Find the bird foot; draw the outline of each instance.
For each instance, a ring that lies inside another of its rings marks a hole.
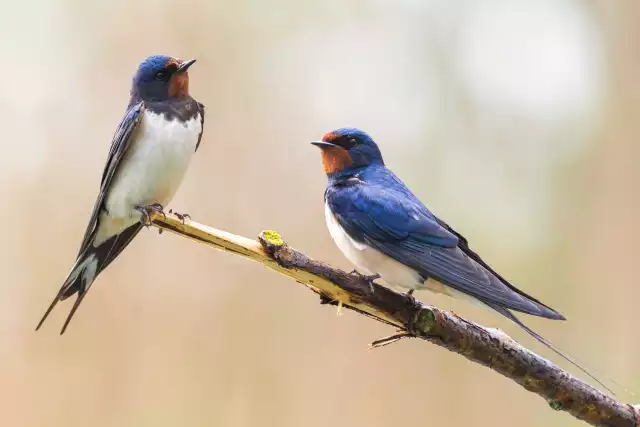
[[[413,295],[415,289],[411,289],[404,294],[407,299],[408,304],[415,313],[412,319],[407,323],[406,328],[407,333],[415,338],[417,336],[414,327],[414,325],[420,312],[419,310],[422,308],[422,303],[417,300]]]
[[[144,206],[136,206],[135,209],[141,213],[141,217],[140,221],[143,226],[150,227],[152,222],[151,223],[150,212],[154,212],[161,213],[166,219],[166,215],[165,215],[163,206],[159,203],[154,203]]]
[[[188,214],[187,213],[181,214],[177,212],[173,212],[171,208],[168,213],[173,214],[179,218],[184,226],[185,222],[185,218],[187,218],[190,220],[191,220],[191,216]]]
[[[358,277],[358,278],[367,282],[369,286],[369,289],[372,295],[374,293],[374,289],[373,284],[375,280],[380,278],[381,276],[378,274],[369,275],[365,275],[359,272],[355,269],[348,274]]]
[[[360,278],[361,279],[371,282],[381,277],[379,274],[367,275],[365,275],[359,272],[355,269],[348,274],[354,275]]]
[[[376,348],[385,346],[396,342],[406,338],[414,338],[418,337],[414,326],[418,318],[422,304],[413,297],[414,289],[410,289],[405,295],[407,301],[411,308],[411,313],[413,313],[411,317],[407,322],[404,329],[397,330],[395,334],[375,341],[370,344],[370,348]]]

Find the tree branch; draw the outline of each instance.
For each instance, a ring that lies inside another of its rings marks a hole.
[[[177,217],[171,214],[151,213],[152,225],[224,251],[240,255],[258,262],[273,270],[288,276],[320,295],[322,303],[343,306],[400,329],[398,334],[373,344],[383,345],[408,336],[406,331],[411,331],[415,337],[429,341],[487,367],[511,379],[529,391],[537,394],[547,401],[552,409],[565,411],[577,418],[596,426],[627,427],[640,427],[640,406],[625,404],[599,391],[520,345],[501,331],[482,327],[451,313],[415,302],[405,295],[376,284],[371,284],[358,275],[348,273],[312,259],[285,244],[276,232],[263,231],[258,241],[205,226],[189,220],[185,224]]]

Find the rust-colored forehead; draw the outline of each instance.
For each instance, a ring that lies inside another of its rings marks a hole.
[[[328,132],[322,137],[322,141],[328,142],[332,142],[342,137],[342,135],[338,133],[334,132]]]
[[[169,58],[164,66],[169,67],[172,65],[179,66],[183,61],[182,59],[178,58]]]

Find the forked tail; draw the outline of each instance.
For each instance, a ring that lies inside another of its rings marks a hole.
[[[40,328],[57,303],[77,294],[76,300],[62,327],[60,334],[63,334],[79,306],[89,290],[92,284],[101,271],[105,269],[130,242],[140,230],[142,226],[140,224],[136,224],[127,228],[120,233],[111,237],[97,246],[90,244],[85,249],[78,257],[67,278],[40,321],[36,327],[36,331]]]
[[[582,366],[573,358],[551,342],[528,327],[509,310],[503,307],[491,303],[487,303],[491,308],[508,318],[524,330],[530,335],[577,368],[594,380],[611,394],[614,395],[616,394],[591,372],[596,370],[592,368],[588,369]]]

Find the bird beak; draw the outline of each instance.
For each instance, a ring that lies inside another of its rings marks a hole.
[[[177,70],[177,71],[175,72],[180,73],[187,71],[188,68],[196,62],[196,59],[191,59],[193,60],[186,61],[181,64],[180,65]]]
[[[322,149],[333,147],[335,147],[338,145],[329,142],[321,141],[312,141],[311,144],[316,146]]]

